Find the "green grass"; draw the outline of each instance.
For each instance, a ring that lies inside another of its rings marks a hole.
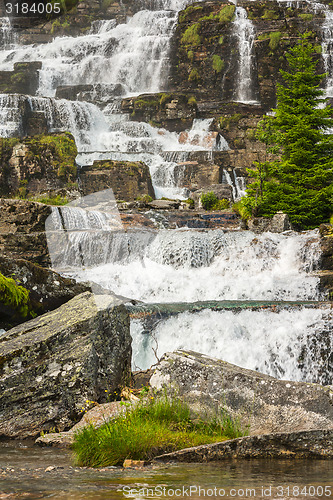
[[[125,459],[142,460],[149,460],[160,454],[203,444],[217,442],[244,435],[238,423],[222,412],[220,416],[204,421],[199,419],[193,420],[188,406],[178,398],[170,399],[165,396],[156,399],[151,397],[144,401],[139,402],[134,408],[128,408],[124,414],[96,429],[91,425],[78,432],[75,436],[73,447],[78,465],[82,466],[101,467],[115,465],[121,465]]]

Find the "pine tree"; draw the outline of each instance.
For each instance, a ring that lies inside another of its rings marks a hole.
[[[256,180],[248,186],[247,195],[243,202],[244,207],[250,208],[253,215],[272,216],[280,210],[288,214],[292,223],[300,228],[312,228],[328,220],[333,210],[333,135],[329,132],[333,125],[333,110],[323,97],[324,92],[319,87],[326,74],[316,74],[316,62],[314,56],[314,47],[307,40],[309,34],[301,35],[299,43],[286,55],[290,71],[280,71],[284,84],[277,84],[277,105],[274,115],[264,117],[258,128],[258,138],[270,146],[270,151],[279,154],[279,160],[256,163],[256,170],[251,173]]]

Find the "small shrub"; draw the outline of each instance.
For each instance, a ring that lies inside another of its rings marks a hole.
[[[0,300],[4,305],[9,307],[13,309],[19,313],[22,317],[26,317],[29,312],[29,291],[23,287],[16,284],[16,282],[11,278],[7,278],[0,273]]]
[[[194,96],[191,96],[190,98],[189,96],[188,103],[190,106],[195,106],[197,105],[197,101],[195,97]]]
[[[225,44],[224,43],[224,37],[222,34],[219,38],[218,43],[221,45]]]
[[[224,62],[218,55],[213,55],[212,58],[212,66],[214,70],[216,73],[220,73],[224,68],[225,63]]]
[[[235,12],[235,5],[226,5],[220,10],[218,18],[219,22],[225,24],[233,20],[233,19]]]
[[[190,49],[187,53],[187,56],[190,62],[192,62],[194,58],[194,52],[191,50]]]
[[[195,68],[193,68],[190,73],[188,79],[189,82],[195,82],[199,81],[200,78],[198,70]]]

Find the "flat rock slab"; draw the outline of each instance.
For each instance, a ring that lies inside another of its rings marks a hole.
[[[199,446],[185,449],[155,457],[153,461],[174,462],[205,462],[216,461],[233,458],[333,458],[333,430],[316,430],[314,431],[305,431],[289,433],[277,433],[265,435],[249,436],[212,444]]]
[[[153,389],[165,391],[171,395],[176,393],[188,403],[193,412],[204,418],[210,414],[218,415],[224,410],[233,418],[238,420],[239,424],[244,431],[248,429],[250,435],[269,434],[279,432],[293,432],[311,430],[333,429],[333,387],[307,383],[279,380],[255,371],[245,369],[223,361],[190,351],[178,351],[164,355],[151,378],[150,383]]]
[[[81,420],[68,431],[67,432],[51,433],[39,437],[35,442],[37,445],[44,446],[49,446],[63,448],[67,448],[71,446],[74,440],[74,436],[76,432],[87,426],[92,425],[97,428],[123,413],[125,413],[128,403],[125,404],[119,401],[107,403],[97,405],[85,413]]]
[[[37,437],[43,431],[49,431],[53,428],[59,431],[67,430],[81,418],[87,401],[105,402],[108,394],[122,385],[130,375],[131,351],[131,340],[129,328],[129,316],[121,300],[109,295],[94,295],[86,291],[55,310],[23,324],[8,331],[0,337],[0,436],[15,438]]]

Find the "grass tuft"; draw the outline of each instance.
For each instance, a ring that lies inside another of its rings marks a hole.
[[[142,460],[149,460],[160,454],[175,451],[183,448],[195,446],[202,444],[217,442],[244,435],[238,423],[232,419],[223,411],[219,417],[215,417],[205,421],[199,419],[193,420],[188,405],[178,398],[169,399],[166,395],[160,398],[150,397],[146,400],[127,410],[124,414],[98,428],[94,428],[92,425],[83,429],[76,434],[73,447],[78,465],[82,466],[101,467],[116,465],[121,465],[125,459]]]

